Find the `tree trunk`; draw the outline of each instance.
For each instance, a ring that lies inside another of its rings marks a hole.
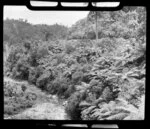
[[[96,30],[95,28],[96,32],[96,42],[98,42],[98,32],[97,19],[97,10],[96,12],[96,20],[95,18],[96,26]]]

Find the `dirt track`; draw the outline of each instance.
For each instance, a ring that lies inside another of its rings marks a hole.
[[[69,119],[66,116],[66,114],[63,106],[58,106],[57,104],[49,103],[41,103],[43,104],[38,104],[33,107],[28,109],[21,113],[8,118],[6,119],[34,119],[49,120],[64,120]]]
[[[47,120],[45,119],[50,120],[64,120],[68,119],[66,114],[65,111],[64,106],[62,106],[62,102],[59,102],[58,98],[56,97],[55,99],[51,97],[50,96],[52,95],[48,95],[41,91],[41,90],[34,86],[29,85],[29,89],[38,94],[38,99],[39,99],[35,105],[33,105],[33,107],[26,109],[22,112],[18,114],[4,118],[5,119],[36,119]],[[27,84],[28,86],[28,83],[27,81],[17,81],[10,78],[5,77],[4,80],[7,81],[14,83],[16,83]]]

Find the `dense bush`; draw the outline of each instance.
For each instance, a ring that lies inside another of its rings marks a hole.
[[[74,48],[72,44],[67,43],[65,46],[65,50],[66,48],[65,52],[68,54],[70,54],[75,51],[75,46]]]
[[[15,67],[13,68],[12,75],[13,78],[24,80],[28,80],[28,79],[30,68],[27,62],[25,61],[27,60],[20,59],[17,63]]]
[[[76,90],[75,85],[68,85],[67,89],[64,94],[65,99],[66,98],[69,98]]]
[[[32,105],[34,105],[37,98],[36,94],[28,91],[27,88],[28,87],[24,84],[20,84],[8,81],[4,81],[4,97],[5,95],[4,100],[4,114],[7,115],[5,114],[9,115],[13,115],[18,113],[22,111],[27,108],[32,107]]]
[[[13,69],[17,63],[20,58],[21,58],[22,54],[22,48],[21,50],[20,46],[16,46],[18,45],[11,47],[10,50],[9,54],[6,60],[5,64],[7,68],[7,71],[5,71],[10,73],[10,77],[12,74],[11,74]]]
[[[80,113],[81,111],[79,107],[79,103],[81,102],[82,98],[81,94],[79,93],[75,93],[69,98],[67,107],[65,109],[66,113],[67,113],[71,120],[78,120],[82,119],[80,118],[81,114]]]
[[[80,113],[82,114],[81,116],[83,120],[133,120],[138,119],[140,120],[144,118],[142,114],[141,113],[140,109],[135,108],[133,105],[129,104],[128,103],[128,102],[122,99],[118,99],[114,101],[109,101],[111,102],[107,103],[104,101],[99,101],[99,104],[97,106],[95,105],[92,106],[87,103],[82,103],[82,108],[84,107],[85,109]],[[81,104],[80,105],[81,107]],[[138,114],[139,113],[141,114]]]
[[[36,82],[36,86],[42,89],[42,90],[46,90],[46,87],[51,78],[51,72],[47,71],[44,71],[46,72],[42,72],[44,73],[38,78]]]
[[[35,67],[30,67],[29,76],[28,80],[29,82],[30,83],[36,85],[36,83],[37,79],[41,76],[43,72],[43,68],[41,67],[33,68]]]
[[[83,72],[82,71],[78,71],[76,72],[72,75],[72,79],[74,83],[78,83],[78,82],[82,81],[83,77]]]

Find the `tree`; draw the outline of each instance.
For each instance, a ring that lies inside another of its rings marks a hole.
[[[96,10],[95,12],[93,12],[95,16],[95,26],[96,24],[95,28],[96,38],[96,42],[98,42],[98,25],[97,27],[98,23],[98,14]],[[97,2],[94,2],[95,6],[97,5]]]
[[[95,19],[96,29],[95,27],[96,33],[96,42],[98,42],[98,30],[97,26],[98,28],[97,24],[98,20],[97,22],[97,10],[95,13]],[[96,5],[98,3],[95,3],[95,7]]]

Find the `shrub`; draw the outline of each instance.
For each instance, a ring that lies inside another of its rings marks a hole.
[[[68,85],[66,83],[62,83],[61,85],[61,82],[57,93],[58,96],[64,96],[64,94],[67,90],[68,89]]]
[[[4,84],[4,114],[13,115],[19,113],[21,111],[22,111],[27,108],[32,107],[33,103],[34,105],[37,98],[36,94],[32,93],[27,90],[27,86],[24,84],[19,84],[7,81],[5,81]]]
[[[102,94],[102,98],[107,101],[110,101],[112,98],[113,94],[110,89],[109,87],[106,87],[103,92]]]
[[[81,81],[82,80],[84,75],[83,72],[79,71],[75,72],[72,76],[72,79],[75,84]]]
[[[67,89],[69,84],[67,79],[62,76],[61,77],[57,77],[53,80],[50,81],[47,86],[47,91],[52,94],[58,94],[60,96],[64,96],[64,94]]]
[[[55,79],[53,83],[54,86],[53,86],[55,91],[57,91],[57,94],[58,96],[65,96],[65,93],[69,87],[70,83],[69,83],[67,78],[61,77]],[[55,88],[56,87],[56,88]],[[57,88],[57,89],[56,88]],[[56,90],[55,89],[56,89]]]
[[[48,93],[52,94],[56,94],[57,93],[59,88],[59,84],[57,82],[57,84],[52,82],[47,84],[47,88],[46,88]]]
[[[28,80],[29,73],[29,69],[30,69],[27,63],[24,59],[20,59],[17,63],[12,72],[12,77],[18,79],[24,80]]]
[[[92,31],[87,33],[87,38],[90,39],[95,39],[96,37],[96,36],[95,32]]]
[[[65,98],[69,98],[76,90],[75,85],[68,85],[67,89],[64,94]]]
[[[67,43],[66,42],[65,49],[67,50],[65,50],[67,54],[70,54],[75,51],[75,46],[74,48],[71,44]]]
[[[69,99],[66,107],[65,110],[67,114],[70,118],[72,120],[80,120],[81,119],[80,117],[81,113],[80,115],[81,109],[79,108],[79,104],[82,100],[82,97],[80,93],[79,92],[75,92]]]
[[[15,110],[17,109],[15,105],[15,107],[12,105],[5,105],[4,108],[4,114],[13,115],[17,113],[19,113]]]
[[[28,100],[28,99],[23,97],[19,97],[18,99],[18,97],[14,99],[11,98],[8,103],[9,104],[5,104],[4,107],[4,113],[9,115],[13,115],[19,113],[21,111],[22,111],[27,108],[32,107],[32,106],[34,103],[34,101],[32,100]]]
[[[5,66],[7,70],[7,72],[9,72],[11,76],[11,74],[13,69],[16,65],[18,61],[22,56],[23,55],[22,51],[23,51],[21,47],[22,46],[16,46],[16,49],[14,45],[14,47],[11,47],[10,50],[8,57],[5,63]]]
[[[44,70],[43,69],[43,68],[39,66],[35,68],[33,67],[30,68],[28,81],[30,81],[28,82],[36,85],[36,82],[38,78],[42,75]]]
[[[92,79],[90,82],[90,86],[97,86],[99,84],[99,80]]]
[[[39,65],[38,62],[38,53],[36,49],[32,49],[34,50],[30,51],[29,56],[29,62],[30,66],[35,67],[37,67]]]
[[[38,78],[36,82],[36,86],[42,89],[42,90],[46,90],[47,89],[47,85],[51,78],[51,74],[50,71],[44,71],[46,72],[42,72],[44,73]]]
[[[31,66],[29,73],[29,75],[28,82],[32,84],[36,84],[37,79],[36,76],[36,72],[35,68],[32,68]]]

